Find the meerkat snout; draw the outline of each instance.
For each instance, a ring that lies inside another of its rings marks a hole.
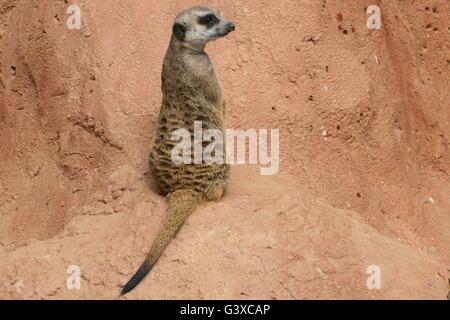
[[[233,22],[229,22],[228,27],[227,25],[228,32],[231,32],[235,30],[235,24]]]

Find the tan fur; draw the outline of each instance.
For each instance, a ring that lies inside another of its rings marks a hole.
[[[206,31],[219,33],[221,37],[234,29],[234,25],[219,16],[217,11],[201,7],[197,7],[186,10],[178,15],[175,22],[183,23],[187,29],[186,37],[193,41],[181,41],[173,34],[163,63],[162,76],[162,86],[163,98],[159,115],[155,141],[150,157],[150,166],[158,193],[167,196],[168,202],[167,219],[154,241],[148,255],[140,269],[125,286],[122,293],[132,290],[152,268],[170,241],[175,235],[186,219],[196,207],[207,201],[218,201],[223,195],[226,188],[229,171],[229,166],[225,164],[187,164],[175,165],[171,158],[171,151],[178,142],[171,140],[172,132],[180,128],[184,128],[190,131],[193,138],[194,121],[202,121],[203,129],[218,129],[224,131],[224,119],[225,105],[220,87],[212,64],[208,56],[203,50],[206,42],[217,37],[201,41]],[[197,24],[198,17],[209,12],[221,18],[215,29],[206,29],[202,26]]]

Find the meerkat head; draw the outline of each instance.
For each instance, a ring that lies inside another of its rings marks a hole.
[[[194,7],[181,12],[176,18],[173,27],[173,37],[185,46],[195,50],[202,51],[207,43],[222,37],[235,30],[235,26],[234,23],[223,18],[217,10],[212,9],[205,7]]]

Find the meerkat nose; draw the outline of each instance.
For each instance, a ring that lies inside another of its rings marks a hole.
[[[229,23],[228,27],[227,27],[229,32],[236,30],[235,29],[235,24],[233,23]]]

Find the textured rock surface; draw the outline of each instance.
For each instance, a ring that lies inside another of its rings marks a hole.
[[[219,203],[208,204],[194,213],[148,277],[127,298],[313,299],[318,298],[447,298],[450,263],[450,89],[448,21],[449,1],[372,1],[381,5],[383,24],[382,30],[366,30],[365,1],[253,1],[210,2],[238,25],[235,34],[208,46],[227,100],[227,128],[280,128],[280,174],[262,177],[255,166],[233,166],[228,195]],[[195,3],[190,1],[76,1],[83,13],[81,30],[67,30],[67,1],[30,1],[2,0],[0,12],[0,298],[56,299],[61,298],[117,298],[121,287],[141,263],[165,215],[165,201],[150,189],[147,159],[161,99],[159,72],[170,34],[172,20],[178,11]],[[66,289],[67,266],[78,265],[82,271],[81,290]],[[379,265],[382,272],[382,289],[367,290],[367,266]]]

